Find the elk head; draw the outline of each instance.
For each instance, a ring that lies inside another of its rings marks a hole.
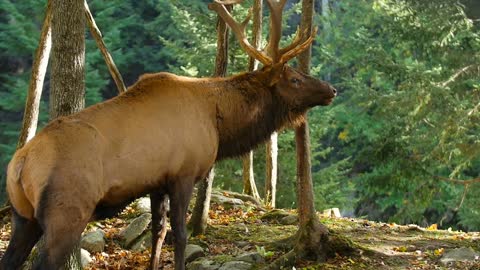
[[[282,11],[287,0],[267,0],[270,11],[269,40],[264,50],[259,50],[250,44],[246,36],[245,29],[251,17],[251,10],[245,20],[240,23],[236,22],[224,5],[240,3],[244,0],[214,0],[214,2],[209,4],[209,8],[217,12],[217,13],[232,30],[245,52],[251,57],[261,62],[264,66],[261,71],[265,74],[261,78],[271,86],[272,90],[286,102],[294,108],[304,110],[319,105],[325,106],[330,104],[336,95],[336,90],[330,84],[303,73],[287,65],[287,62],[307,49],[313,41],[316,33],[316,29],[305,39],[306,34],[298,30],[294,39],[291,44],[283,48],[279,48],[279,44],[282,31]]]

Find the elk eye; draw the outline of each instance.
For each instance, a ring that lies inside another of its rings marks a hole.
[[[292,78],[291,81],[291,83],[296,84],[300,83],[300,80],[296,78]]]

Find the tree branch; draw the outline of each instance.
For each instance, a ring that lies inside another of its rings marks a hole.
[[[31,77],[30,79],[25,108],[21,133],[17,145],[17,149],[21,148],[35,135],[37,127],[41,95],[51,49],[52,42],[51,37],[51,17],[52,19],[51,4],[48,0],[45,17],[42,28],[39,44],[35,53],[35,57],[33,61]]]
[[[109,70],[111,75],[114,80],[118,90],[120,94],[121,93],[126,91],[126,88],[123,79],[114,62],[113,59],[108,51],[104,42],[102,38],[102,35],[96,24],[94,19],[89,9],[88,4],[85,0],[84,2],[86,19],[91,33],[97,44],[104,58]]]
[[[467,180],[463,180],[453,179],[445,177],[439,176],[433,176],[436,178],[440,180],[452,183],[465,185],[466,186],[475,183],[480,183],[480,177],[472,179]]]
[[[456,80],[458,77],[465,73],[470,69],[476,67],[476,65],[471,65],[464,67],[451,76],[449,79],[439,84],[437,84],[441,87],[445,87]]]

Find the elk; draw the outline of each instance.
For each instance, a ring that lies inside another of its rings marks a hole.
[[[10,243],[0,263],[0,269],[20,269],[32,248],[43,234],[47,247],[39,252],[39,260],[32,268],[47,270],[62,268],[67,256],[78,242],[87,222],[112,216],[137,197],[150,194],[152,209],[152,247],[151,269],[157,269],[162,238],[165,231],[165,197],[170,198],[170,220],[174,237],[175,270],[185,269],[186,215],[194,184],[206,176],[215,161],[241,155],[267,140],[272,132],[300,121],[307,110],[318,105],[330,105],[337,92],[330,84],[300,72],[285,64],[311,45],[314,34],[305,39],[300,31],[290,46],[279,49],[282,10],[286,1],[267,1],[271,11],[270,38],[265,52],[252,47],[246,38],[245,29],[249,18],[241,23],[236,22],[224,6],[230,2],[215,1],[209,5],[229,25],[245,51],[264,65],[262,69],[225,78],[193,78],[164,73],[142,75],[125,93],[72,115],[53,120],[29,142],[15,153],[8,167],[7,189],[12,206],[12,218],[13,228]]]

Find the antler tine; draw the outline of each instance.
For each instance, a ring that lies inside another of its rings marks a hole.
[[[290,44],[283,48],[282,47],[279,51],[279,54],[282,55],[299,45],[303,40],[304,34],[302,31],[301,32],[298,26],[296,32],[296,33],[294,38]]]
[[[250,8],[248,11],[247,17],[244,20],[241,24],[243,30],[245,30],[247,25],[248,25],[249,22],[252,17],[253,8]]]
[[[304,42],[297,46],[292,48],[284,53],[281,57],[279,62],[281,63],[285,63],[296,56],[301,53],[309,47],[314,40],[315,37],[318,29],[315,27],[312,32],[308,39],[307,38]]]
[[[228,0],[222,1],[216,0],[208,5],[209,9],[214,10],[225,22],[232,30],[239,42],[241,46],[245,51],[248,55],[260,61],[263,65],[268,65],[272,64],[272,59],[268,56],[259,51],[250,44],[247,38],[245,33],[245,29],[249,21],[250,15],[240,24],[236,22],[228,11],[222,3],[223,2],[239,2],[239,0]]]
[[[279,52],[279,44],[282,34],[282,17],[283,9],[286,3],[286,0],[279,0],[281,1],[273,0],[266,0],[270,10],[270,17],[269,40],[267,45],[265,49],[267,53],[272,59],[274,63],[278,63],[281,55]]]

